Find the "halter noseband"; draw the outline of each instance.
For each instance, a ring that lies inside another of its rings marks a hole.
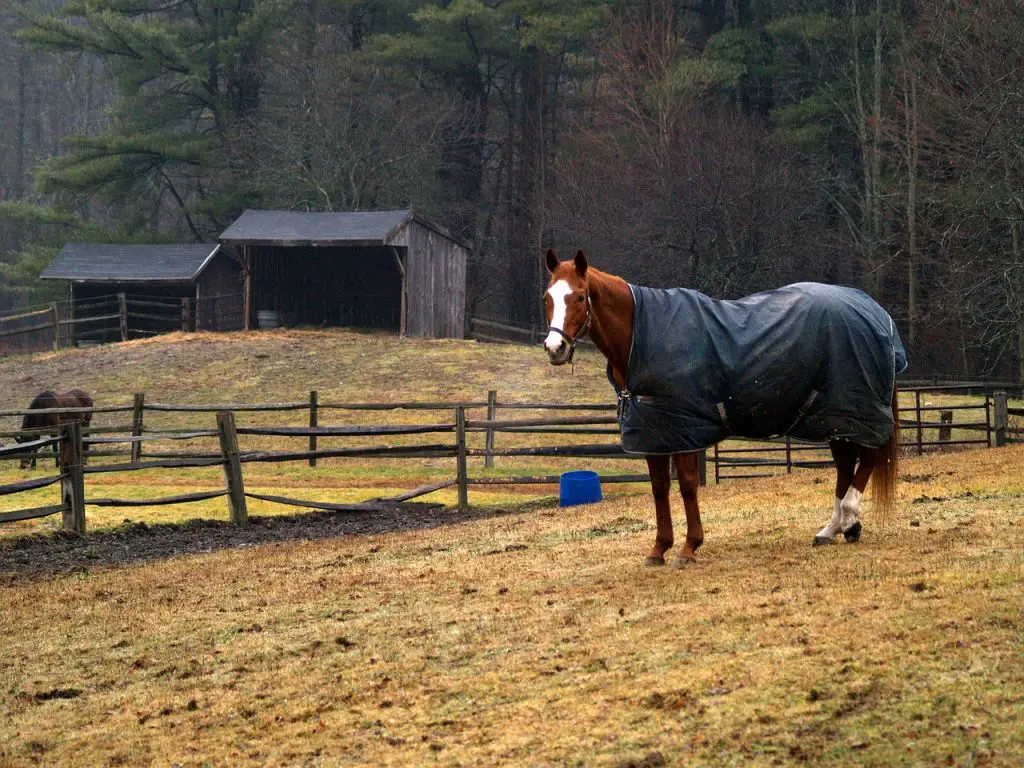
[[[554,332],[559,334],[569,342],[570,351],[569,356],[566,362],[572,363],[575,351],[577,340],[586,335],[590,328],[592,316],[591,313],[591,303],[589,293],[586,296],[586,317],[583,323],[577,331],[575,335],[570,335],[563,330],[549,325],[549,333]]]

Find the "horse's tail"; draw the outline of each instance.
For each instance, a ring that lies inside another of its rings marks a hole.
[[[900,439],[898,393],[894,386],[891,404],[893,419],[892,429],[889,441],[883,446],[877,449],[878,453],[872,477],[872,495],[874,500],[875,508],[880,520],[885,520],[891,513],[895,496],[895,489],[898,470],[898,459],[900,451]]]

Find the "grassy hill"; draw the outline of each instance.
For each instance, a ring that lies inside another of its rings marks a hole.
[[[647,766],[688,764],[1017,765],[1024,748],[1024,628],[1020,608],[1024,447],[906,458],[895,514],[885,522],[868,516],[861,544],[810,548],[810,537],[830,515],[832,473],[825,470],[711,486],[700,493],[707,537],[700,564],[681,570],[641,568],[655,531],[648,489],[635,485],[597,505],[560,510],[542,488],[521,494],[472,492],[473,511],[267,518],[282,509],[258,507],[248,529],[193,518],[226,519],[223,500],[178,507],[112,512],[89,509],[87,537],[20,535],[49,528],[30,522],[0,528],[0,765],[546,765]],[[189,402],[298,400],[317,388],[322,398],[351,401],[473,398],[495,387],[505,399],[609,400],[601,360],[584,352],[575,370],[550,368],[540,350],[459,342],[413,342],[339,331],[183,336],[0,361],[3,407],[24,405],[39,388],[83,386],[102,403],[123,403],[137,390],[153,401]],[[353,498],[452,474],[451,462],[337,462],[318,467],[246,466],[247,485],[330,500]],[[154,471],[87,478],[88,494],[149,498],[177,488],[221,487],[219,471]],[[366,421],[371,415],[334,413],[329,422]],[[196,417],[171,414],[159,425],[193,424]],[[0,485],[24,474],[0,467]],[[374,418],[407,420],[426,416],[386,413]]]
[[[448,340],[401,340],[390,334],[336,330],[284,330],[229,334],[172,334],[148,340],[0,359],[0,408],[25,408],[39,390],[81,388],[92,394],[97,405],[127,405],[136,391],[144,393],[149,403],[262,403],[303,401],[316,389],[322,402],[486,401],[488,389],[496,389],[502,401],[613,402],[613,393],[605,378],[603,359],[594,351],[581,351],[574,367],[553,368],[539,348]],[[423,483],[454,476],[454,460],[374,460],[325,460],[314,470],[301,463],[246,465],[246,489],[333,502],[348,502],[404,491]],[[218,469],[107,474],[87,478],[87,497],[154,498],[191,489],[217,489],[224,484]],[[451,412],[395,411],[323,411],[319,424],[436,423],[454,420]],[[134,509],[130,518],[159,523],[200,517],[224,519],[226,502],[220,499],[181,506]],[[146,413],[146,428],[212,428],[214,414]],[[551,487],[505,488],[474,491],[474,503],[499,504],[551,493]],[[239,413],[239,425],[303,426],[307,417],[305,412]],[[498,460],[496,474],[537,471],[555,473],[577,465],[558,461]],[[0,497],[0,510],[53,503],[56,491],[52,488],[14,497]],[[245,438],[242,447],[300,450],[306,439]],[[89,508],[87,516],[89,527],[117,525],[126,517],[124,511]],[[51,529],[58,523],[54,518],[0,527],[0,536]],[[96,414],[93,427],[130,424],[130,414]],[[0,484],[24,477],[13,462],[0,462]],[[320,439],[319,447],[377,445],[381,441]],[[252,501],[253,514],[279,514],[285,508],[266,502]],[[217,450],[215,438],[188,443],[189,450]],[[440,491],[430,499],[454,504],[454,491]],[[17,429],[20,419],[0,417],[0,429]],[[436,436],[389,441],[393,443],[438,442]],[[146,445],[147,449],[182,450],[184,444]],[[637,470],[636,462],[617,462],[618,467]],[[39,476],[52,470],[52,463],[35,471]]]
[[[539,347],[480,344],[472,341],[399,339],[391,334],[337,330],[286,330],[223,334],[174,334],[125,343],[0,359],[0,390],[3,404],[26,405],[39,390],[81,387],[93,394],[98,403],[129,403],[133,392],[145,392],[148,400],[167,402],[270,402],[303,399],[315,388],[322,399],[352,402],[417,400],[486,399],[487,389],[495,389],[506,399],[532,398],[610,400],[613,394],[604,377],[604,361],[596,351],[580,350],[575,368],[553,368]]]

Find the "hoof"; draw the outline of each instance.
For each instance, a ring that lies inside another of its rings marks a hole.
[[[679,557],[674,560],[672,564],[672,568],[681,569],[687,566],[691,565],[695,565],[698,563],[694,557]]]
[[[827,545],[835,545],[835,540],[831,537],[819,536],[815,536],[812,545],[815,547]]]
[[[851,543],[855,543],[859,542],[862,532],[862,524],[858,521],[848,529],[842,532],[847,542]]]
[[[645,558],[644,565],[646,567],[655,567],[662,566],[666,563],[664,557],[656,557],[650,556]]]

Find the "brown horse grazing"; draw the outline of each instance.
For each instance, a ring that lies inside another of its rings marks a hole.
[[[32,430],[16,438],[19,443],[37,440],[43,435],[56,436],[63,425],[79,421],[84,428],[89,426],[92,416],[93,399],[85,392],[79,389],[74,389],[60,394],[49,391],[40,392],[29,405],[29,410],[59,408],[81,408],[82,410],[64,413],[40,413],[26,414],[23,419],[22,430]],[[28,457],[21,458],[20,469],[36,468],[35,448]],[[56,459],[59,468],[59,454]],[[82,452],[88,450],[87,445]]]
[[[552,365],[571,362],[577,340],[587,333],[608,362],[608,375],[618,394],[623,450],[646,456],[656,508],[657,534],[646,565],[661,565],[674,540],[670,506],[670,461],[675,463],[687,522],[686,542],[673,565],[692,563],[704,537],[698,503],[698,452],[731,435],[758,438],[787,434],[803,439],[829,442],[837,470],[833,518],[816,534],[813,544],[832,544],[840,532],[849,543],[860,540],[860,501],[870,478],[877,510],[884,514],[893,502],[898,449],[898,419],[894,374],[906,368],[906,356],[892,320],[878,304],[856,289],[804,282],[734,301],[715,301],[693,290],[641,288],[589,266],[583,252],[562,263],[550,249],[545,258],[551,277],[544,299],[549,332],[544,344]]]

